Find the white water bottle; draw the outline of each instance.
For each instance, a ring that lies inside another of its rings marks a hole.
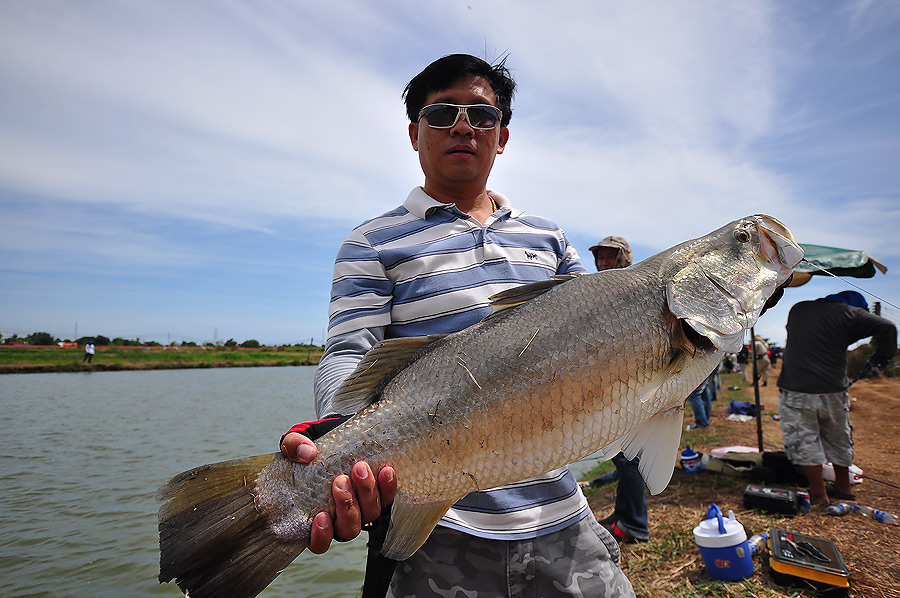
[[[829,505],[826,509],[827,514],[834,516],[842,516],[855,509],[854,505],[846,503],[835,504]]]
[[[762,553],[765,554],[767,549],[767,545],[769,537],[767,533],[753,535],[748,541],[751,555],[756,556]]]
[[[877,521],[891,525],[900,525],[900,520],[898,516],[890,513],[867,506],[856,505],[856,509],[865,516]]]

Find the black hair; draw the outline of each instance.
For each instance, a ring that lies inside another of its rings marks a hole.
[[[447,89],[462,78],[473,76],[480,76],[488,80],[496,97],[498,107],[502,113],[501,126],[508,126],[512,113],[511,103],[515,90],[516,84],[505,64],[506,56],[493,66],[484,60],[468,54],[451,54],[434,61],[408,83],[403,93],[407,114],[411,122],[417,122],[419,113],[424,105],[426,97],[431,93]]]

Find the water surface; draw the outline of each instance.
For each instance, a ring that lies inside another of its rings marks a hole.
[[[281,434],[295,423],[313,418],[312,367],[282,367],[11,375],[0,375],[0,569],[0,595],[7,597],[120,597],[181,596],[175,584],[158,585],[158,546],[156,489],[173,475],[202,464],[276,451]],[[305,552],[260,595],[265,598],[358,596],[363,577],[365,551],[364,534],[353,542],[335,545],[324,558]],[[574,470],[585,471],[595,460],[578,463]]]
[[[95,372],[62,374],[0,375],[0,489],[0,595],[11,597],[111,597],[180,596],[177,585],[158,585],[158,541],[155,490],[171,476],[201,464],[275,451],[281,434],[293,424],[313,416],[312,381],[314,367],[283,367],[127,372]],[[356,596],[361,585],[366,548],[362,537],[353,542],[336,546],[326,558],[304,553],[260,595],[266,598]]]

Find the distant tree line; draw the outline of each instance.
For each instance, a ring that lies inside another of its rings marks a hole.
[[[91,340],[97,346],[142,347],[160,347],[164,345],[156,341],[142,341],[138,339],[128,339],[116,337],[111,340],[102,334],[94,336],[84,336],[74,340],[81,347]],[[0,344],[24,344],[36,346],[57,345],[61,343],[72,343],[71,339],[59,339],[46,332],[36,332],[21,338],[15,334],[5,338],[0,332]],[[169,346],[188,347],[225,347],[258,348],[267,346],[254,339],[250,339],[239,343],[233,339],[216,343],[208,342],[200,344],[192,341],[183,341],[179,343],[173,343]],[[278,345],[281,346],[306,347],[316,346],[309,343],[297,343],[293,345]]]

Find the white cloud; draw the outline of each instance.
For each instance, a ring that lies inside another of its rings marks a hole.
[[[409,144],[400,93],[407,81],[433,58],[459,50],[496,58],[506,53],[519,85],[508,151],[498,159],[490,183],[523,208],[553,218],[571,233],[593,238],[602,230],[625,233],[638,245],[662,249],[753,212],[769,213],[784,221],[801,241],[864,249],[893,265],[900,257],[894,231],[900,226],[895,162],[900,134],[898,127],[900,38],[892,34],[900,17],[896,3],[876,0],[813,8],[769,2],[735,3],[679,2],[527,4],[510,0],[431,4],[408,1],[315,3],[237,2],[66,3],[38,0],[1,5],[0,27],[0,199],[8,234],[0,250],[23,271],[33,265],[36,272],[94,229],[95,258],[145,272],[182,254],[189,266],[229,267],[208,247],[226,245],[231,234],[260,234],[281,243],[287,229],[305,239],[309,227],[344,230],[399,203],[423,177]],[[301,276],[327,268],[337,248],[323,243],[301,259]],[[173,225],[184,234],[173,238],[160,227]],[[50,245],[24,242],[44,235]],[[22,201],[36,202],[38,208],[22,210]]]

